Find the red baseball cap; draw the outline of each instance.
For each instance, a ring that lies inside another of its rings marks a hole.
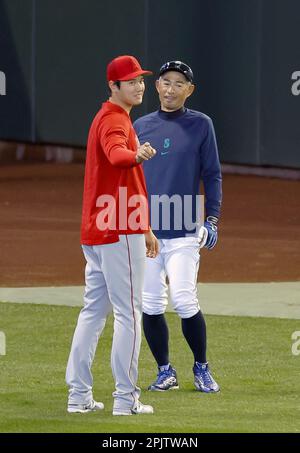
[[[114,59],[108,64],[107,69],[107,81],[126,81],[131,80],[141,75],[149,75],[153,74],[152,72],[147,70],[143,70],[135,57],[127,55],[123,55],[118,57]]]

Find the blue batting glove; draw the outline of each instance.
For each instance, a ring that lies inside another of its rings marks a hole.
[[[216,222],[215,222],[213,217],[208,217],[206,221],[204,222],[204,226],[207,230],[208,234],[207,239],[204,247],[210,250],[216,245],[218,239],[218,235]]]

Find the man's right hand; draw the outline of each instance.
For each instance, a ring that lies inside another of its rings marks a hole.
[[[152,148],[149,142],[145,142],[144,144],[139,147],[136,156],[136,162],[139,164],[146,160],[148,160],[152,158],[156,153],[156,149]]]

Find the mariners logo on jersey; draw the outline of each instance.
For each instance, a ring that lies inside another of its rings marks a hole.
[[[166,138],[165,137],[163,146],[164,150],[168,149],[170,146],[170,138]],[[163,151],[162,150],[161,155],[165,155],[169,153],[169,150],[165,151]]]

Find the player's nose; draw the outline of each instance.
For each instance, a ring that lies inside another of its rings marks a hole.
[[[174,89],[172,85],[171,85],[167,87],[167,93],[174,93]]]

